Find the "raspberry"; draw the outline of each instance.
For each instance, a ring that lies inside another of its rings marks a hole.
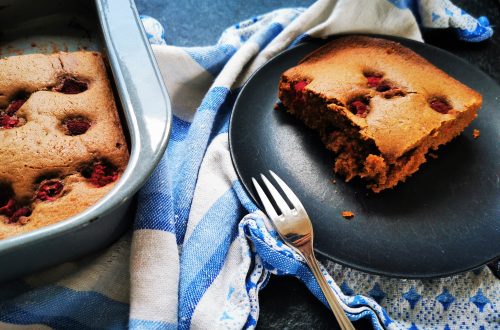
[[[97,162],[91,166],[87,166],[83,167],[80,171],[84,177],[88,179],[90,183],[97,187],[102,187],[106,185],[115,181],[118,177],[118,172],[116,168],[112,165],[107,162],[103,161],[104,162]]]
[[[54,91],[66,94],[77,94],[86,91],[88,88],[87,83],[83,82],[71,77],[66,77],[59,86],[53,88]]]
[[[63,122],[63,124],[66,128],[68,133],[68,135],[74,136],[83,134],[89,129],[91,125],[90,122],[84,119],[80,118],[75,118],[71,119],[68,119]]]
[[[6,114],[0,114],[0,128],[10,129],[16,126],[19,122],[19,120]]]
[[[382,77],[374,76],[367,76],[367,83],[369,87],[377,87],[380,83],[382,79]]]
[[[26,217],[31,215],[32,212],[30,208],[26,207],[22,207],[18,209],[12,214],[12,215],[9,220],[11,224],[12,223],[16,223],[19,221],[20,217],[26,216]]]
[[[452,108],[446,101],[440,99],[430,100],[430,107],[436,111],[443,114],[447,114]]]
[[[367,102],[362,100],[358,99],[356,100],[355,100],[349,104],[349,110],[354,114],[362,118],[366,117],[369,111],[369,107],[367,103],[364,102]]]
[[[62,191],[64,186],[63,185],[59,180],[47,180],[41,184],[38,190],[36,198],[42,201],[52,201],[58,198],[58,196]]]
[[[6,114],[9,116],[13,116],[22,106],[26,101],[25,99],[17,99],[19,100],[15,100],[10,103],[6,110]]]
[[[371,73],[364,73],[364,75],[367,79],[367,83],[368,87],[376,87],[381,83],[383,75],[376,73],[369,72]]]
[[[307,81],[303,80],[295,83],[294,82],[293,89],[295,93],[294,92],[293,106],[301,108],[305,106],[306,98],[304,94],[303,93],[304,88],[309,84]]]
[[[303,80],[294,84],[293,87],[296,93],[297,92],[302,92],[304,88],[308,85],[308,82],[304,80]]]
[[[96,164],[93,171],[90,179],[91,183],[95,185],[96,186],[101,187],[113,182],[117,179],[118,174],[116,170],[112,166],[104,164]]]
[[[0,206],[0,214],[2,214],[9,217],[15,212],[15,200],[14,198],[10,198],[4,201],[1,201]]]

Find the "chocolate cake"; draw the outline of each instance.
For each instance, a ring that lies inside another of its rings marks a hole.
[[[94,204],[112,189],[126,167],[129,155],[127,146],[103,60],[99,53],[82,51],[69,53],[21,55],[0,59],[0,239],[19,234],[58,222],[83,211]]]
[[[382,39],[359,36],[351,36],[334,40],[305,57],[299,64],[283,73],[279,86],[279,97],[286,110],[319,133],[326,148],[337,154],[333,170],[348,180],[358,177],[366,180],[368,187],[376,192],[393,187],[418,170],[429,152],[448,142],[461,133],[476,116],[482,102],[481,95],[448,75],[409,49],[395,42]]]

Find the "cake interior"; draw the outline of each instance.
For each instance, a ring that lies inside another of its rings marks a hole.
[[[423,138],[419,143],[395,159],[383,154],[376,145],[376,141],[361,134],[361,128],[353,123],[351,119],[346,116],[346,111],[356,111],[337,99],[327,99],[323,96],[304,88],[307,83],[300,81],[287,81],[286,77],[282,77],[279,97],[285,109],[304,123],[308,127],[318,132],[325,147],[336,155],[334,166],[334,172],[344,176],[347,182],[358,176],[367,182],[367,187],[375,192],[379,192],[387,188],[391,188],[418,170],[421,164],[425,162],[430,149],[436,150],[439,145],[446,143],[459,134],[476,116],[474,111],[459,113],[456,120],[447,122],[431,135]],[[404,93],[393,97],[406,97]],[[370,100],[362,100],[368,104]],[[363,115],[358,112],[358,116]]]

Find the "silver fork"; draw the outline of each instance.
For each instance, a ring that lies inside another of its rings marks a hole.
[[[298,198],[283,180],[278,177],[274,172],[270,172],[285,194],[288,199],[293,205],[293,210],[289,207],[284,199],[278,191],[266,177],[261,173],[261,177],[264,183],[279,209],[282,214],[278,215],[271,202],[257,181],[252,177],[252,181],[255,187],[266,212],[280,236],[287,245],[303,256],[313,273],[329,305],[342,329],[354,329],[352,324],[344,312],[339,302],[321,272],[314,254],[313,245],[313,241],[314,235],[311,221],[302,204]]]

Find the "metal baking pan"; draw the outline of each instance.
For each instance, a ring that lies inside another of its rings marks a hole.
[[[0,57],[32,53],[51,53],[59,51],[75,51],[83,49],[100,51],[108,60],[117,97],[117,103],[123,115],[122,119],[125,132],[129,139],[130,159],[126,170],[114,189],[94,206],[79,214],[61,222],[16,237],[0,240],[0,281],[5,281],[66,261],[77,258],[107,246],[121,235],[129,226],[134,215],[133,206],[134,195],[149,177],[163,154],[169,138],[172,117],[169,98],[134,4],[133,0],[82,0],[76,1],[54,0],[0,0]]]

